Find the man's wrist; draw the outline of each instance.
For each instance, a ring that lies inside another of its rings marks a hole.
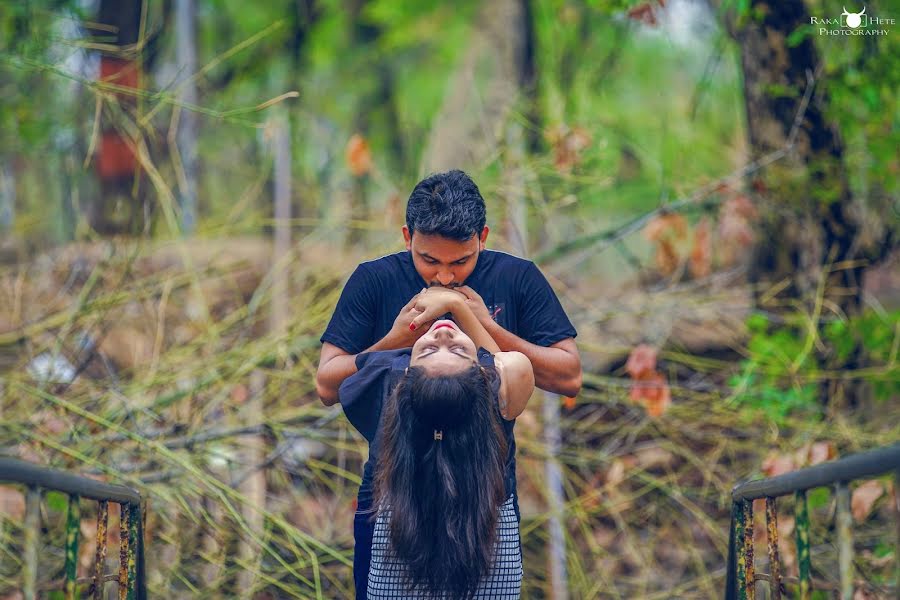
[[[488,316],[483,319],[480,322],[486,331],[493,337],[498,330],[502,330],[501,326],[489,316]]]

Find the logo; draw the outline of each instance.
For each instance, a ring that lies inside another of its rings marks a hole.
[[[497,323],[500,315],[504,310],[505,306],[505,303],[495,303],[487,306],[488,311],[492,319]],[[504,319],[505,321],[505,314]]]
[[[843,24],[853,29],[859,28],[860,26],[865,27],[867,26],[867,18],[864,14],[866,10],[864,6],[862,11],[858,13],[849,13],[845,7],[843,7],[843,12],[841,16]]]
[[[849,12],[846,7],[842,5],[843,11],[838,18],[830,18],[810,17],[810,25],[818,27],[818,34],[830,36],[865,35],[887,35],[890,30],[886,27],[895,25],[895,19],[867,15],[865,5],[860,12]]]

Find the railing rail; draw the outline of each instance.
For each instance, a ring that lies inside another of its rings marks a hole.
[[[778,545],[776,498],[795,493],[795,527],[799,576],[798,583],[798,597],[802,600],[809,600],[812,590],[808,509],[806,493],[810,489],[834,485],[836,494],[836,524],[840,588],[840,598],[849,600],[853,597],[851,511],[850,493],[848,485],[851,481],[894,473],[900,490],[900,443],[778,476],[736,485],[732,491],[732,512],[725,596],[726,600],[754,600],[756,580],[769,581],[770,599],[781,600],[782,582]],[[755,575],[753,552],[753,500],[766,499],[767,545],[770,571],[768,575]],[[900,546],[894,553],[900,553]]]
[[[97,543],[90,595],[96,600],[104,597],[103,590],[105,582],[112,578],[102,572],[107,552],[108,505],[110,501],[120,505],[120,559],[119,574],[113,578],[119,583],[119,600],[146,600],[143,537],[143,516],[140,493],[130,488],[102,482],[33,464],[13,458],[0,456],[0,483],[16,483],[26,485],[26,502],[23,568],[24,574],[24,597],[28,600],[38,597],[37,581],[38,561],[37,551],[40,528],[40,503],[42,490],[64,492],[69,498],[66,531],[65,575],[64,592],[67,600],[82,596],[77,590],[76,573],[80,527],[80,497],[99,501],[97,525]]]

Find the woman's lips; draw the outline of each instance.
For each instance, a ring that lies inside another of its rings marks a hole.
[[[448,327],[458,331],[458,328],[455,323],[449,320],[439,320],[432,326],[431,331],[434,331],[440,328],[444,327]]]

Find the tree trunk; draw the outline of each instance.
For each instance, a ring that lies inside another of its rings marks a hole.
[[[800,122],[793,148],[785,159],[767,168],[755,185],[774,206],[767,212],[760,242],[756,247],[751,276],[754,282],[789,282],[782,295],[813,302],[821,269],[857,258],[853,247],[859,228],[843,162],[843,148],[837,129],[825,119],[824,111],[827,100],[820,86],[816,91]],[[750,20],[743,26],[730,28],[741,49],[748,134],[752,157],[756,159],[786,146],[809,78],[817,70],[820,60],[810,36],[795,46],[787,44],[787,37],[799,27],[809,23],[809,16],[801,0],[772,2],[756,0],[752,4],[751,12],[764,15],[761,20]],[[859,265],[830,271],[824,295],[847,315],[857,314],[860,306],[860,275],[863,267]]]
[[[137,162],[132,148],[113,119],[104,110],[101,123],[95,165],[100,183],[101,193],[88,208],[88,221],[99,233],[139,233],[149,226],[149,208],[145,205],[146,195],[138,184]],[[142,54],[139,43],[143,0],[100,0],[98,22],[104,26],[92,32],[108,38],[111,30],[115,32],[115,39],[101,55],[100,77],[103,81],[123,87],[141,88]],[[137,104],[135,96],[117,92],[116,99],[125,114],[133,111]]]
[[[176,150],[175,154],[176,172],[178,178],[182,233],[187,236],[193,234],[196,228],[197,210],[197,181],[198,177],[197,156],[198,116],[193,110],[179,109]],[[197,106],[198,102],[197,87],[193,77],[197,70],[196,33],[196,5],[194,0],[176,0],[176,15],[177,61],[183,81],[178,85],[181,102]]]
[[[801,305],[806,313],[827,319],[851,317],[861,311],[861,279],[865,266],[859,248],[860,208],[854,204],[843,159],[843,147],[837,128],[825,118],[827,99],[821,87],[817,87],[797,127],[794,140],[790,139],[805,90],[821,62],[811,37],[806,37],[798,44],[788,44],[788,36],[810,20],[802,0],[771,1],[753,0],[749,14],[762,16],[747,18],[744,24],[726,23],[739,45],[743,70],[747,129],[753,160],[793,144],[785,158],[768,166],[752,184],[767,205],[761,212],[763,218],[750,269],[750,280],[757,285],[757,301],[774,310],[792,310]],[[833,351],[819,348],[818,359],[824,368],[853,368],[860,353],[852,353],[849,364],[834,365]],[[826,400],[839,396],[854,396],[857,391],[827,383],[822,390]]]
[[[494,153],[502,137],[506,121],[521,92],[520,83],[527,54],[528,26],[525,5],[519,0],[497,0],[483,5],[459,68],[451,77],[447,87],[448,93],[437,116],[424,152],[420,172],[424,173],[459,168],[464,169],[481,168],[484,161]]]
[[[15,212],[16,190],[15,172],[10,162],[4,161],[0,166],[0,233],[5,233],[11,230],[15,221]]]

